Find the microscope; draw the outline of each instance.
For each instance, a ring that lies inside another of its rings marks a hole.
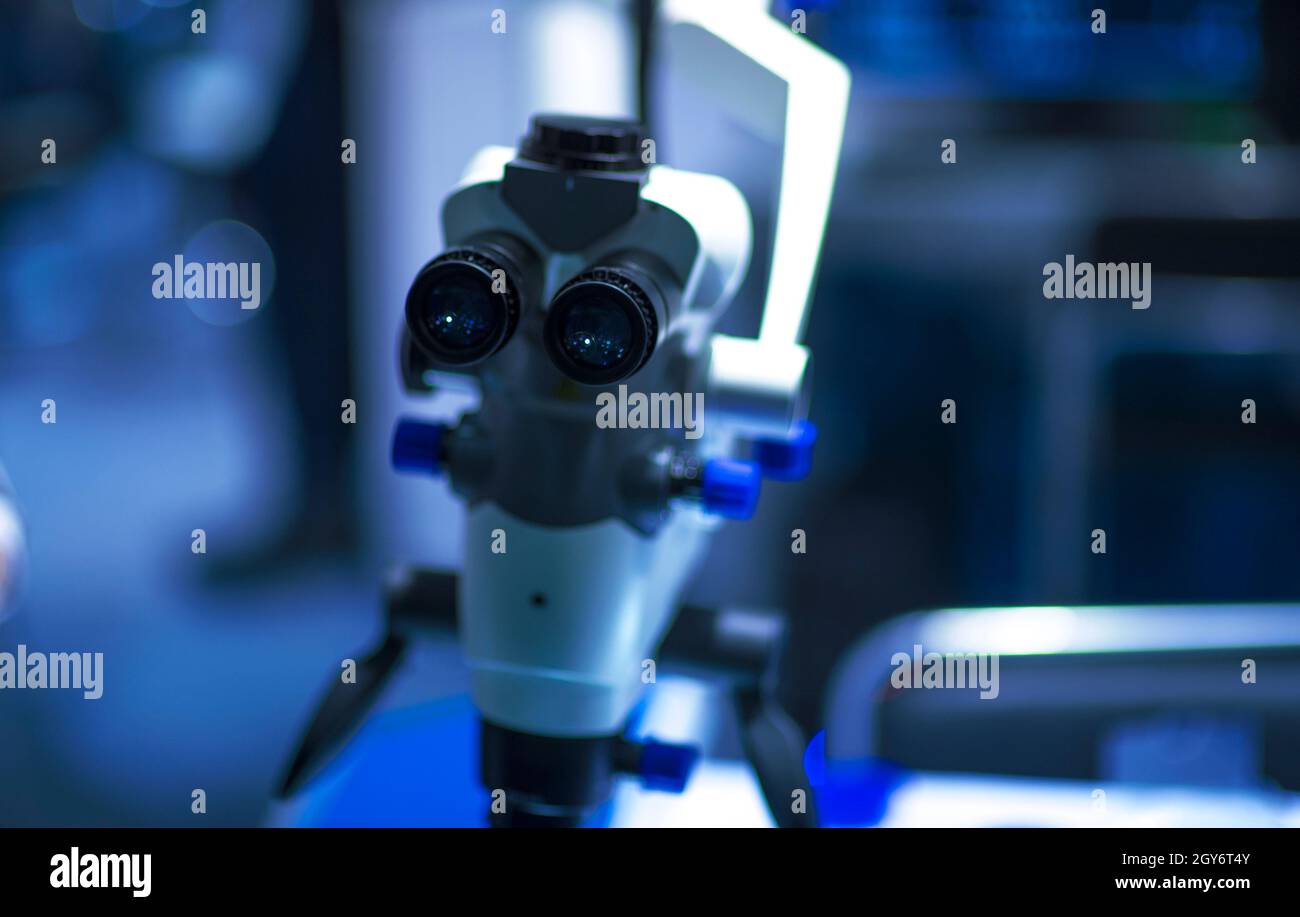
[[[742,194],[724,178],[659,165],[641,123],[626,118],[536,114],[516,148],[491,146],[476,154],[440,209],[446,248],[418,271],[407,293],[399,353],[403,383],[409,393],[428,393],[449,375],[471,380],[479,405],[451,424],[404,418],[395,427],[391,459],[396,471],[443,478],[466,505],[464,561],[460,573],[408,575],[389,591],[389,631],[380,647],[359,664],[357,685],[332,690],[305,735],[280,789],[283,797],[298,789],[341,746],[414,637],[435,617],[456,619],[478,719],[480,782],[492,799],[487,818],[493,826],[577,826],[610,797],[616,777],[633,777],[652,788],[682,791],[699,752],[689,747],[630,737],[629,725],[661,653],[740,673],[735,695],[745,749],[777,824],[813,824],[808,809],[792,821],[790,798],[802,785],[803,739],[773,698],[773,671],[784,629],[717,611],[680,606],[681,594],[720,524],[753,516],[763,480],[794,481],[808,474],[816,431],[807,419],[811,356],[799,342],[825,222],[847,104],[848,76],[841,65],[754,7],[750,15],[673,3],[664,11],[703,79],[748,80],[741,67],[779,78],[780,97],[747,116],[775,125],[786,152],[763,326],[754,340],[720,334],[714,329],[746,275],[753,241],[750,211]],[[704,414],[687,430],[685,406],[701,404]]]
[[[448,248],[419,271],[406,301],[406,360],[475,375],[482,391],[481,408],[453,427],[407,420],[397,426],[392,459],[399,470],[444,475],[468,506],[465,560],[457,600],[476,706],[482,717],[483,785],[504,790],[508,824],[539,818],[578,821],[608,794],[609,779],[623,760],[652,755],[688,761],[688,752],[666,747],[631,747],[619,737],[643,687],[642,674],[669,625],[680,594],[719,519],[752,516],[763,475],[794,480],[806,472],[814,432],[806,422],[808,354],[795,346],[757,376],[741,341],[711,334],[747,268],[751,242],[749,209],[739,192],[723,179],[643,162],[643,132],[633,121],[540,114],[517,150],[494,148],[480,153],[442,210]],[[597,423],[598,404],[616,399],[625,406],[641,394],[641,405],[671,405],[703,395],[703,435],[688,440],[672,415],[606,427]],[[738,438],[761,433],[754,460],[737,456]]]

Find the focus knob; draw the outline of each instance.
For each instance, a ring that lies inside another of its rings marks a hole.
[[[750,462],[721,458],[709,459],[704,467],[701,490],[701,501],[706,512],[727,518],[743,520],[752,518],[757,504],[761,482],[760,471],[757,465]]]
[[[764,477],[781,481],[797,481],[806,478],[811,469],[813,449],[817,439],[817,429],[813,423],[805,420],[796,424],[787,439],[763,438],[754,442],[754,459],[759,466]]]
[[[396,427],[393,440],[391,457],[393,466],[398,471],[436,475],[440,473],[443,461],[442,446],[447,427],[443,424],[431,423],[406,419],[402,419]]]
[[[644,138],[644,129],[640,122],[628,119],[606,118],[553,114],[538,114],[531,119],[529,132],[520,142],[519,153],[524,159],[554,165],[562,168],[626,172],[643,170],[645,166],[641,158],[641,148]]]

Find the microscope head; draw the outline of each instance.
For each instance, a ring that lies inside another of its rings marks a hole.
[[[670,499],[691,492],[693,482],[672,480],[671,461],[726,451],[722,437],[705,435],[704,401],[711,329],[744,277],[751,245],[750,215],[742,195],[724,179],[647,164],[652,145],[635,122],[553,115],[536,117],[518,152],[502,148],[482,150],[442,210],[447,249],[419,271],[406,300],[406,362],[477,377],[483,408],[455,436],[478,444],[448,451],[453,486],[472,503],[490,499],[517,517],[545,525],[578,525],[616,517],[650,535],[667,520]],[[659,409],[654,416],[628,419],[622,409],[598,418],[600,405],[623,409],[644,400]],[[676,427],[657,423],[666,410]]]
[[[529,333],[526,347],[541,342],[556,372],[584,386],[610,385],[639,373],[657,352],[677,352],[695,342],[728,303],[748,264],[751,236],[749,212],[738,191],[722,179],[652,165],[654,146],[636,122],[568,116],[538,116],[517,151],[492,147],[481,152],[443,209],[444,234],[452,249],[427,264],[411,287],[406,314],[411,337],[432,359],[445,366],[471,367],[502,350],[516,333]]]
[[[647,665],[672,619],[683,587],[720,518],[749,518],[765,465],[734,456],[739,444],[757,430],[776,431],[781,442],[756,445],[756,453],[771,456],[797,431],[805,409],[807,356],[798,346],[791,360],[756,361],[739,340],[711,333],[747,270],[751,241],[750,213],[740,192],[723,179],[653,164],[653,145],[631,121],[542,114],[517,149],[487,148],[476,157],[441,211],[448,248],[419,270],[406,300],[402,356],[407,388],[423,389],[426,369],[475,377],[481,403],[454,426],[403,420],[396,429],[393,457],[398,469],[443,474],[467,504],[465,555],[457,590],[460,627],[483,727],[484,785],[504,790],[518,818],[544,812],[577,819],[606,796],[618,761],[631,759],[619,737],[646,681]]]

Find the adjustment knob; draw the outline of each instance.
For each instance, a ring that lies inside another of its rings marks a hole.
[[[700,757],[700,750],[693,746],[669,744],[650,739],[640,745],[638,759],[638,775],[643,786],[648,789],[674,793],[684,792],[690,776]]]
[[[392,447],[392,464],[397,471],[438,475],[441,471],[443,462],[442,447],[447,427],[443,424],[401,419],[395,430]]]
[[[721,458],[714,458],[707,461],[704,467],[700,491],[701,502],[705,511],[722,517],[742,520],[751,518],[756,508],[761,482],[759,467],[752,462]]]
[[[817,438],[817,429],[813,423],[807,420],[796,423],[790,437],[785,439],[763,438],[754,441],[753,458],[760,468],[764,477],[782,481],[796,481],[806,478],[811,468],[813,448]]]
[[[644,127],[636,120],[556,114],[537,114],[531,120],[528,134],[521,139],[519,153],[524,159],[558,166],[562,168],[625,172],[642,170],[646,167],[641,158],[641,148],[644,138]]]

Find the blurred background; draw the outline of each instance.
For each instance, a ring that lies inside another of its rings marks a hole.
[[[757,331],[781,151],[718,114],[659,60],[639,84],[635,64],[641,4],[611,0],[340,0],[207,0],[205,33],[191,31],[194,4],[153,0],[4,1],[0,14],[0,455],[26,523],[29,562],[0,649],[105,652],[105,697],[90,704],[71,692],[0,692],[0,825],[192,825],[191,789],[207,790],[210,825],[263,823],[272,787],[328,676],[381,632],[383,577],[398,562],[456,569],[462,510],[443,485],[392,475],[387,446],[398,413],[455,414],[468,396],[452,389],[421,400],[402,394],[396,358],[403,297],[414,272],[441,248],[437,206],[482,145],[515,143],[535,110],[648,115],[660,163],[727,176],[754,210],[756,251],[748,282],[719,331],[750,336]],[[1274,819],[1271,793],[1297,789],[1299,655],[1300,573],[1300,11],[1291,0],[1140,0],[1106,3],[1107,34],[1091,32],[1091,4],[1058,0],[807,0],[768,7],[781,20],[806,12],[807,37],[845,61],[855,77],[845,143],[807,340],[816,358],[813,416],[823,434],[811,479],[766,492],[755,521],[725,527],[688,597],[693,603],[783,608],[792,624],[780,695],[810,736],[824,729],[828,710],[876,704],[873,694],[834,699],[832,675],[854,642],[905,612],[972,606],[1139,606],[1117,624],[1114,651],[1150,605],[1202,608],[1163,619],[1169,647],[1193,642],[1203,620],[1227,621],[1225,647],[1268,649],[1288,676],[1264,699],[1156,692],[1165,656],[1135,642],[1143,664],[1119,673],[1134,707],[1104,718],[1087,707],[1088,681],[1043,717],[1091,740],[1063,755],[1026,747],[1042,722],[1011,716],[988,723],[954,755],[943,727],[883,739],[888,757],[911,768],[1035,779],[1159,783],[1131,759],[1179,737],[1193,748],[1170,784],[1222,792],[1216,817],[1227,823]],[[153,299],[151,265],[219,247],[225,259],[263,262],[263,307],[237,316],[199,301]],[[1152,305],[1042,298],[1043,265],[1065,258],[1153,263]],[[382,702],[392,709],[463,691],[467,680],[451,637],[416,654]],[[1045,687],[1060,675],[1050,659],[1022,677]],[[807,531],[807,554],[790,553],[791,529]],[[943,139],[957,140],[957,164],[940,162]],[[957,424],[939,423],[943,399],[956,401]],[[206,530],[207,554],[191,553],[193,529]],[[1094,528],[1106,530],[1107,554],[1090,551]],[[1257,143],[1257,163],[1242,164],[1242,139]],[[41,162],[43,139],[57,140],[56,163]],[[356,163],[340,162],[343,139],[356,140]],[[1243,399],[1257,403],[1257,423],[1241,423]],[[57,424],[41,423],[44,400],[57,402]],[[356,424],[341,422],[345,398],[356,401]],[[508,13],[505,33],[490,29],[496,8]]]

